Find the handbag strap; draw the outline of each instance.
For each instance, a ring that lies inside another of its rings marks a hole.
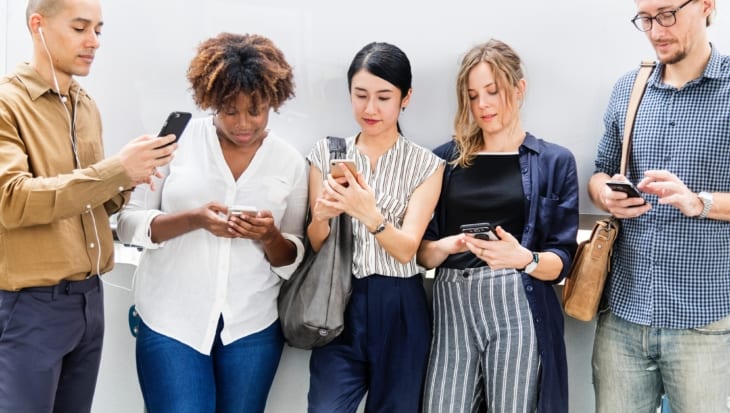
[[[346,139],[339,137],[327,136],[328,145],[330,154],[330,159],[342,159],[346,158],[347,147],[346,146]]]
[[[621,160],[620,169],[620,174],[625,176],[628,165],[631,140],[637,110],[646,88],[648,80],[656,64],[653,60],[643,60],[633,86],[627,111],[624,128]]]

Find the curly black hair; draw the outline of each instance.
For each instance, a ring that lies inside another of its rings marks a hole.
[[[222,33],[203,42],[198,47],[196,56],[192,59],[187,74],[196,104],[203,110],[212,109],[219,110],[235,101],[240,92],[251,96],[251,108],[258,108],[267,103],[277,112],[284,102],[294,96],[294,86],[292,68],[286,61],[283,54],[269,38],[254,34],[243,34]]]

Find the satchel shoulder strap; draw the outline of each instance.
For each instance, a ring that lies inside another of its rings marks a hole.
[[[625,176],[628,166],[630,147],[630,143],[635,122],[635,118],[638,107],[645,91],[648,79],[656,65],[655,61],[649,60],[643,60],[633,86],[625,121],[623,138],[622,153],[620,169],[620,174]]]
[[[342,159],[346,158],[347,148],[345,139],[340,137],[327,136],[328,145],[330,154],[330,159]]]

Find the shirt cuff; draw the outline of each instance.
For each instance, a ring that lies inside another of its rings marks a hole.
[[[138,247],[146,249],[157,249],[164,246],[165,242],[157,243],[153,242],[151,238],[151,222],[156,217],[164,214],[163,212],[156,210],[145,211],[145,216],[141,219],[142,223],[136,227],[129,244]]]
[[[294,235],[286,233],[282,233],[282,236],[286,239],[294,243],[296,247],[296,257],[293,263],[284,266],[276,267],[271,267],[273,272],[277,274],[280,278],[285,279],[289,279],[293,273],[299,265],[303,259],[304,253],[304,246],[301,239]]]

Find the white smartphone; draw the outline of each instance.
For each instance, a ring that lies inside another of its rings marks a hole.
[[[256,208],[252,206],[240,205],[233,205],[228,208],[228,217],[236,215],[243,215],[256,216],[258,212]]]
[[[353,175],[357,175],[357,168],[354,160],[348,159],[330,159],[330,173],[334,178],[343,177],[344,173],[340,167],[340,164],[344,164],[350,171]]]

